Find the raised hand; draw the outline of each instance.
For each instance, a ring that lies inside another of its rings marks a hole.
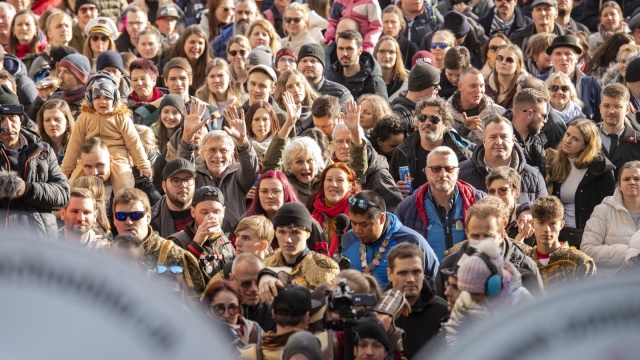
[[[467,117],[466,113],[464,112],[461,114],[463,115],[463,119],[464,127],[469,130],[471,131],[476,130],[483,131],[483,124],[482,119],[478,116]]]
[[[299,119],[301,115],[301,104],[296,104],[294,98],[292,94],[288,92],[284,92],[283,96],[283,100],[285,104],[287,115],[287,121],[290,121],[290,123],[295,124]]]
[[[183,140],[188,143],[193,142],[195,135],[202,127],[208,123],[209,119],[202,119],[203,114],[205,113],[206,107],[206,103],[200,102],[193,102],[188,113],[187,112],[186,106],[183,106],[182,111],[185,115],[183,129]]]
[[[245,146],[248,142],[246,135],[246,128],[244,116],[244,112],[241,108],[239,115],[235,107],[231,106],[224,110],[224,116],[230,127],[225,126],[224,131],[235,140],[237,146]]]
[[[350,100],[346,102],[346,116],[344,120],[344,123],[351,133],[352,137],[351,142],[355,145],[360,145],[363,134],[360,133],[359,118],[360,118],[361,108],[354,100]]]

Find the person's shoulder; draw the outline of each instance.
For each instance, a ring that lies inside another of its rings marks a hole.
[[[315,263],[315,265],[323,269],[339,269],[338,265],[334,260],[329,257],[325,255],[323,255],[314,251],[310,251],[306,258],[308,258]]]

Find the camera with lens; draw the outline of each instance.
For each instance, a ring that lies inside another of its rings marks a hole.
[[[339,315],[340,319],[352,319],[357,317],[354,307],[362,306],[365,307],[374,307],[377,303],[377,299],[375,295],[371,294],[354,294],[347,284],[346,279],[339,279],[338,288],[332,291],[327,289],[327,302],[329,309]]]

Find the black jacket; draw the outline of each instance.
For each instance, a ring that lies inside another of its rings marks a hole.
[[[535,22],[528,25],[528,26],[513,33],[509,37],[512,43],[516,45],[521,49],[523,54],[526,54],[526,50],[528,43],[530,37],[536,34]],[[554,29],[553,33],[557,36],[565,35],[565,30],[557,24],[554,24]]]
[[[357,99],[361,94],[376,94],[387,100],[388,97],[385,83],[383,79],[380,66],[370,53],[366,52],[362,52],[359,57],[360,71],[355,75],[349,78],[345,78],[343,74],[343,67],[339,61],[332,64],[329,69],[329,73],[325,73],[325,78],[329,80],[343,85],[349,90],[353,97]]]
[[[546,139],[546,143],[544,145],[545,149],[551,148],[555,149],[559,145],[563,138],[566,131],[567,127],[563,120],[559,116],[557,111],[550,106],[549,107],[549,111],[547,119],[541,131]]]
[[[442,98],[446,100],[448,100],[454,94],[457,89],[458,91],[458,87],[450,83],[446,75],[446,73],[445,69],[442,69],[440,75],[440,90],[439,90],[437,95]]]
[[[116,47],[118,52],[129,52],[133,54],[137,55],[137,51],[135,47],[132,43],[130,36],[127,30],[125,29],[119,36],[115,42]],[[161,72],[163,70],[159,68]]]
[[[600,204],[605,197],[613,195],[616,186],[614,173],[615,167],[605,156],[600,155],[588,166],[587,171],[578,186],[575,196],[575,212],[576,228],[580,229],[584,229],[587,221],[590,217],[595,207]],[[553,195],[560,198],[561,183],[553,182]]]
[[[516,6],[514,10],[514,15],[515,19],[511,27],[505,34],[508,38],[515,32],[524,28],[533,23],[532,19],[525,16],[519,6]],[[481,18],[477,21],[485,30],[485,35],[490,36],[494,34],[491,32],[491,28],[495,15],[495,6],[485,17]]]
[[[416,355],[423,345],[436,335],[440,326],[440,321],[443,317],[448,316],[447,303],[443,298],[436,296],[427,279],[423,279],[423,284],[419,299],[411,308],[411,314],[408,316],[400,316],[395,322],[396,326],[404,330],[406,335],[404,343],[404,354],[407,359],[411,359]]]
[[[38,92],[32,79],[27,76],[27,69],[23,62],[15,56],[5,52],[3,64],[4,69],[10,73],[15,79],[17,86],[17,93],[20,103],[26,108],[30,106],[38,96]],[[35,120],[35,117],[31,118]]]
[[[42,142],[39,136],[30,130],[22,128],[20,133],[26,140],[26,146],[23,150],[26,156],[25,168],[19,169],[12,169],[8,159],[6,149],[0,142],[0,171],[10,172],[14,171],[25,182],[25,188],[23,196],[17,198],[13,188],[3,181],[0,191],[0,207],[2,223],[0,232],[5,231],[5,223],[10,228],[17,228],[32,232],[41,236],[49,238],[57,238],[58,229],[55,216],[51,212],[59,210],[68,204],[70,193],[70,188],[68,180],[59,167],[56,155],[52,148],[46,143]]]
[[[616,169],[619,169],[627,162],[640,159],[640,132],[636,131],[627,123],[619,139],[617,149],[613,155],[609,154],[608,150],[603,145],[603,152],[608,159],[615,165]],[[620,174],[616,172],[616,180]]]
[[[368,167],[363,177],[358,180],[363,190],[373,190],[383,198],[388,212],[394,212],[396,207],[403,199],[402,193],[396,187],[394,179],[389,171],[389,166],[384,156],[378,154],[368,142],[367,149],[367,158]]]
[[[257,322],[264,331],[265,332],[276,332],[276,324],[271,312],[272,308],[271,303],[266,303],[261,301],[255,306],[250,306],[242,303],[242,309],[244,310],[243,317],[246,319],[251,320]]]
[[[436,30],[439,24],[443,23],[443,18],[439,11],[434,7],[425,6],[423,12],[412,20],[404,17],[407,24],[412,24],[407,26],[404,34],[406,38],[417,45],[419,45],[424,37],[428,34]]]
[[[408,40],[404,34],[400,33],[396,38],[399,45],[403,60],[405,68],[409,71],[412,67],[411,65],[412,59],[415,54],[418,50],[418,45],[413,42]]]
[[[411,100],[406,97],[408,91],[402,91],[391,103],[391,109],[395,114],[399,116],[406,128],[408,133],[413,133],[415,129],[413,122],[413,114],[415,110],[416,104]]]
[[[516,202],[520,204],[528,202],[534,202],[538,197],[547,195],[547,189],[543,175],[536,169],[526,163],[524,153],[518,144],[514,144],[512,152],[512,156],[511,167],[517,170],[521,178],[521,184],[520,195]],[[476,147],[471,158],[459,164],[459,173],[458,178],[468,183],[473,186],[478,190],[487,191],[485,180],[489,170],[484,163],[485,149],[483,143]]]
[[[519,133],[514,128],[514,134],[516,139],[516,143],[522,148],[526,159],[526,163],[538,169],[541,174],[546,174],[546,151],[544,145],[546,143],[546,139],[543,133],[537,134],[530,134],[527,139],[522,139]]]
[[[342,111],[346,112],[346,102],[349,100],[353,100],[354,98],[346,87],[338,83],[327,80],[324,76],[318,83],[314,85],[315,89],[322,95],[329,95],[337,98],[341,107]]]

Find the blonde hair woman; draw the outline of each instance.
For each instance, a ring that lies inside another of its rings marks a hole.
[[[328,21],[320,17],[314,12],[310,11],[308,5],[295,2],[293,2],[286,7],[284,14],[284,32],[286,36],[282,38],[282,47],[292,47],[297,54],[301,47],[306,44],[320,44],[324,37],[321,31],[328,26]]]
[[[436,64],[438,69],[444,69],[444,60],[446,53],[451,47],[455,46],[456,39],[454,33],[449,30],[438,30],[432,36],[430,49],[428,49],[434,56],[436,60]]]
[[[387,87],[388,101],[391,102],[403,91],[407,90],[408,84],[408,72],[405,67],[399,43],[393,37],[387,36],[382,36],[374,48],[373,54],[380,65],[382,72],[382,77]]]
[[[268,21],[264,19],[257,19],[251,23],[245,35],[249,40],[252,49],[262,45],[267,46],[271,49],[271,53],[274,54],[282,47],[280,43],[280,38],[272,24]]]
[[[302,73],[295,69],[291,69],[283,72],[278,79],[274,95],[274,98],[281,109],[286,109],[287,107],[284,101],[283,94],[287,92],[291,93],[296,104],[299,104],[309,109],[313,103],[319,96],[315,89],[312,87]],[[305,113],[304,108],[301,112]],[[300,117],[304,119],[304,115]]]

